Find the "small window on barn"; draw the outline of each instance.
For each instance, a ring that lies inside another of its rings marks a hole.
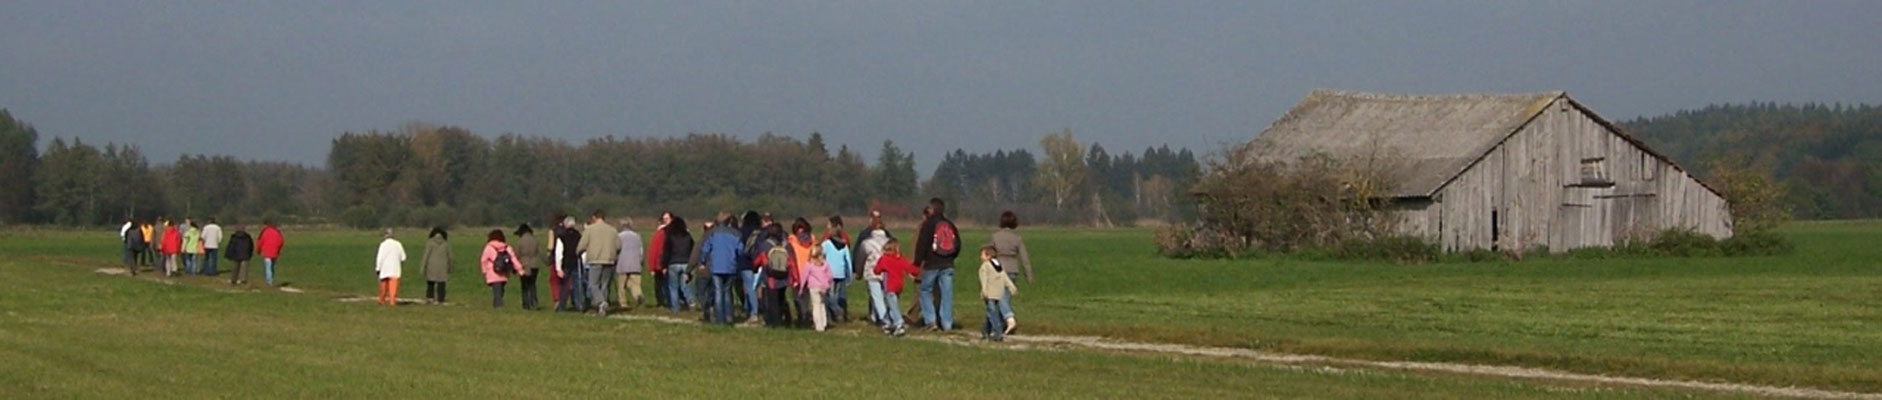
[[[1581,186],[1601,186],[1612,185],[1612,182],[1605,167],[1605,157],[1597,157],[1595,158],[1585,158],[1581,160],[1579,172]]]
[[[1656,158],[1643,154],[1642,155],[1639,170],[1641,180],[1646,181],[1651,181],[1655,179],[1659,166]]]

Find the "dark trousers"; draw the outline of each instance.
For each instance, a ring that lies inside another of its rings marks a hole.
[[[801,327],[809,327],[812,322],[811,315],[811,307],[822,307],[821,303],[815,305],[811,304],[808,290],[799,290],[793,289],[795,296],[796,324]]]
[[[668,295],[670,289],[668,286],[668,277],[664,270],[659,272],[651,274],[654,276],[655,295],[657,306],[663,308],[668,307],[669,302]]]
[[[446,291],[446,286],[447,282],[437,281],[428,281],[426,283],[426,298],[441,303],[445,303]]]
[[[137,254],[140,252],[128,247],[124,249],[123,256],[123,263],[128,272],[132,275],[137,275]]]
[[[488,284],[492,291],[492,300],[493,308],[502,308],[506,282],[496,282]]]
[[[539,308],[537,286],[537,282],[541,270],[538,268],[531,268],[527,274],[520,277],[522,308],[532,310]]]
[[[773,327],[779,327],[784,326],[789,322],[786,316],[788,311],[785,304],[786,290],[783,288],[773,288],[765,287],[763,291],[761,300],[763,304],[762,309],[763,316],[766,326]]]
[[[234,265],[231,276],[231,283],[232,285],[241,283],[245,281],[245,276],[247,261],[233,261]]]

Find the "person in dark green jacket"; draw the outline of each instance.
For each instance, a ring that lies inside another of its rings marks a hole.
[[[448,233],[440,227],[436,227],[430,232],[421,262],[426,281],[426,299],[427,303],[442,304],[446,302],[446,288],[450,273],[454,268],[448,240]]]

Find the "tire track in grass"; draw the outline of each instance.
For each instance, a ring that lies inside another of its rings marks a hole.
[[[1038,335],[1008,336],[1005,343],[973,340],[968,332],[957,333],[918,333],[907,336],[912,339],[957,345],[1020,351],[1047,351],[1071,349],[1234,359],[1292,366],[1346,368],[1427,372],[1516,379],[1655,388],[1668,388],[1744,394],[1767,397],[1833,399],[1882,400],[1882,393],[1863,393],[1799,387],[1784,387],[1737,383],[1663,379],[1587,374],[1528,367],[1476,364],[1400,361],[1381,361],[1261,351],[1237,348],[1125,341],[1092,336]],[[624,321],[644,321],[674,324],[701,325],[697,320],[666,315],[616,314],[606,318]],[[374,298],[363,296],[342,296],[333,300],[348,303],[364,303]],[[125,275],[122,268],[100,268],[93,272],[106,275]],[[174,285],[175,280],[152,277],[144,280]],[[862,336],[865,332],[834,330],[829,333]],[[759,325],[747,323],[734,326],[743,329],[757,329]],[[401,305],[419,301],[401,298]]]

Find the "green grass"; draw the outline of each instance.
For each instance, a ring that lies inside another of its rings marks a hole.
[[[1707,394],[1555,385],[1468,377],[1292,368],[1214,359],[1174,358],[1078,351],[1015,351],[866,335],[721,328],[651,322],[629,322],[478,307],[383,307],[335,302],[321,296],[262,291],[220,291],[196,285],[173,285],[95,274],[66,260],[41,261],[0,261],[0,272],[19,284],[0,293],[0,385],[10,398],[567,398],[582,396],[689,398],[910,398],[1656,398]]]
[[[1380,360],[1444,361],[1542,367],[1588,373],[1882,392],[1882,264],[1882,222],[1800,223],[1786,230],[1799,244],[1794,255],[1736,258],[1653,258],[1404,265],[1304,261],[1285,258],[1230,261],[1169,260],[1155,257],[1148,230],[1024,230],[1038,267],[1039,282],[1022,282],[1016,305],[1026,333],[1098,335],[1137,340],[1235,347]],[[619,347],[589,347],[637,355],[634,345],[689,346],[703,354],[720,339],[693,342],[699,336],[742,342],[784,340],[826,347],[860,346],[838,353],[889,351],[905,359],[960,356],[956,392],[921,390],[912,394],[983,393],[1012,386],[1016,395],[1109,393],[1112,378],[1065,381],[1068,366],[1096,362],[1121,370],[1104,374],[1183,381],[1158,371],[1202,369],[1246,378],[1165,385],[1170,390],[1226,390],[1207,392],[1136,392],[1152,396],[1234,396],[1246,392],[1293,397],[1293,393],[1269,387],[1268,379],[1299,380],[1358,389],[1391,384],[1350,382],[1355,378],[1241,365],[1079,353],[1005,353],[873,338],[835,338],[797,332],[729,332],[691,327],[592,325],[606,323],[478,307],[409,307],[387,312],[370,307],[299,303],[294,296],[220,294],[199,289],[143,286],[189,307],[142,306],[141,312],[233,323],[215,309],[282,320],[263,325],[227,327],[224,333],[284,325],[315,329],[296,316],[306,312],[362,326],[393,325],[413,349],[348,353],[374,347],[355,333],[325,335],[301,345],[358,360],[376,359],[373,354],[438,351],[466,376],[483,376],[503,361],[539,356],[477,354],[475,340],[418,345],[454,332],[478,332],[496,326],[532,326],[512,333],[541,342],[538,354],[561,352],[546,341],[596,342],[555,332],[601,329],[622,330]],[[290,232],[280,278],[317,295],[370,295],[374,289],[370,263],[377,235],[350,231]],[[0,254],[23,254],[33,265],[63,265],[77,271],[115,262],[117,256],[110,232],[0,233]],[[1027,379],[996,389],[973,379],[989,357],[1027,359],[1036,367],[1003,368]],[[467,262],[452,279],[453,301],[468,305],[485,304],[489,295]],[[957,320],[971,328],[982,318],[970,270],[957,274]],[[1437,397],[1470,396],[1476,381],[1360,374],[1365,379],[1409,379],[1438,388]],[[472,260],[482,234],[463,228],[453,235],[458,260]],[[717,368],[690,372],[759,371],[758,359],[708,358]],[[713,394],[750,389],[750,385],[712,385],[680,379],[703,387],[675,393]],[[424,289],[413,259],[408,265],[404,295],[416,298]],[[873,364],[857,355],[853,363],[918,375],[934,367]],[[1346,394],[1311,389],[1300,395],[1370,397],[1400,389]],[[410,254],[419,254],[422,231],[403,236]],[[268,358],[264,354],[248,356],[301,366],[310,360]],[[681,343],[649,342],[647,336],[686,337]],[[47,279],[96,281],[86,272]],[[984,242],[985,232],[966,232],[968,243]],[[865,290],[853,284],[851,296],[859,304]],[[531,369],[551,368],[543,363],[513,362]],[[842,389],[855,386],[841,381],[818,384]],[[791,359],[781,351],[766,359]]]

